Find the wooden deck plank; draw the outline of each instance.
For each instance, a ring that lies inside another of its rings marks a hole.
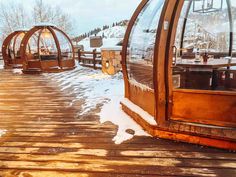
[[[156,175],[139,175],[129,174],[121,173],[123,174],[105,173],[97,173],[99,172],[94,173],[76,172],[68,172],[63,171],[57,172],[53,171],[31,170],[23,170],[25,171],[19,170],[5,170],[4,168],[4,172],[1,172],[1,168],[0,171],[0,176],[15,177],[15,176],[32,177],[42,176],[45,177],[154,177],[154,176],[156,177]],[[168,176],[158,175],[161,177],[174,177],[172,176]]]
[[[228,153],[215,153],[205,152],[207,153],[201,152],[187,152],[165,151],[158,150],[154,151],[154,150],[143,149],[139,151],[138,150],[114,149],[107,149],[108,152],[106,156],[109,157],[123,157],[146,158],[167,158],[186,159],[217,160],[229,160],[233,161],[236,160],[236,156],[232,156],[232,154]],[[80,143],[34,143],[36,144],[30,143],[25,143],[15,142],[11,143],[8,142],[3,144],[3,146],[0,150],[0,156],[3,157],[3,155],[22,154],[29,154],[36,155],[34,154],[45,155],[47,153],[36,152],[36,149],[40,149],[38,148],[45,149],[46,152],[47,150],[48,149],[53,148],[55,149],[60,148],[71,149],[75,151],[73,152],[68,153],[68,155],[72,155],[77,154],[84,155],[88,156],[93,155],[98,152],[104,148],[97,149],[93,148],[89,149],[87,146],[86,148]],[[76,153],[75,149],[77,149]],[[24,150],[21,149],[24,148]]]
[[[96,115],[92,113],[89,115],[80,116],[81,107],[84,103],[84,100],[75,100],[76,95],[63,91],[59,86],[61,81],[66,80],[68,76],[61,74],[54,77],[43,75],[24,75],[12,73],[11,70],[0,70],[0,129],[4,129],[8,132],[2,137],[0,137],[0,177],[11,177],[18,176],[29,177],[62,176],[75,177],[80,176],[93,177],[122,176],[126,177],[133,176],[141,177],[150,176],[223,176],[231,177],[236,176],[236,153],[216,149],[152,138],[150,137],[136,137],[120,145],[115,145],[112,139],[116,135],[117,127],[110,123],[100,124]],[[77,89],[83,89],[78,84]]]
[[[6,166],[0,167],[0,169],[4,170],[5,169],[24,170],[52,171],[65,172],[65,171],[74,172],[86,173],[87,172],[93,173],[118,174],[127,173],[125,174],[142,175],[140,176],[149,175],[157,176],[162,175],[167,175],[182,176],[202,176],[209,177],[222,176],[226,174],[227,174],[227,177],[233,177],[236,175],[234,175],[236,171],[232,169],[221,169],[197,168],[175,167],[170,167],[148,166],[136,166],[138,165],[130,166],[113,166],[109,165],[107,166],[103,166],[100,164],[75,164],[69,165],[66,163],[55,162],[53,167],[48,167],[47,163],[41,163],[23,162],[22,161],[21,166],[14,165],[10,165],[16,163],[13,161],[9,162],[7,161],[6,160],[5,165]],[[7,166],[9,165],[10,167]]]
[[[107,158],[90,158],[87,156],[83,158],[80,154],[74,154],[74,156],[71,156],[66,153],[65,154],[61,154],[44,156],[36,155],[25,155],[25,154],[0,157],[1,163],[0,168],[4,168],[6,166],[10,168],[19,168],[32,167],[28,169],[36,169],[39,167],[42,169],[51,169],[55,168],[58,169],[62,168],[68,170],[73,170],[74,168],[79,169],[87,168],[87,171],[93,171],[98,169],[92,169],[93,165],[98,166],[123,166],[125,172],[125,167],[134,166],[141,167],[139,166],[168,167],[174,167],[203,168],[230,169],[235,170],[235,163],[232,161],[225,162],[225,160],[214,160],[214,165],[212,165],[213,162],[209,160],[189,159],[185,160],[181,160],[173,158],[159,158],[158,160],[155,158],[133,158],[123,157],[117,158],[119,157]],[[91,170],[89,166],[85,167],[79,166],[82,164],[91,164]],[[100,172],[105,172],[107,170],[99,169]],[[101,151],[101,153],[105,153],[101,149],[97,154]]]

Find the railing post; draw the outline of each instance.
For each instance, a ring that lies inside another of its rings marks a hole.
[[[80,64],[81,61],[81,49],[78,49],[78,60]]]
[[[96,49],[94,49],[93,52],[93,68],[96,69]]]

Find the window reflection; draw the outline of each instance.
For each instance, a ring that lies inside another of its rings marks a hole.
[[[149,88],[153,89],[153,62],[154,48],[156,36],[157,29],[160,16],[164,2],[164,0],[150,0],[143,9],[139,15],[132,30],[129,42],[128,51],[128,57],[127,55],[128,62],[127,66],[129,75],[130,82],[134,82]]]
[[[39,30],[33,34],[30,38],[27,45],[28,46],[26,50],[26,56],[28,60],[35,60],[37,59],[38,61],[39,57],[38,44],[39,40],[40,30]]]
[[[23,37],[24,39],[25,33],[26,32],[22,32],[20,33],[16,36],[15,41],[14,52],[15,58],[20,58],[20,47]]]
[[[58,56],[58,53],[56,43],[54,38],[52,34],[49,30],[45,28],[45,29],[42,30],[39,39],[39,51],[40,59],[43,60],[57,60]]]
[[[9,47],[9,55],[11,59],[14,59],[15,58],[14,53],[14,42],[16,38],[16,36],[14,36],[10,42]]]
[[[73,55],[72,46],[70,42],[66,36],[61,32],[59,31],[55,31],[57,37],[59,42],[61,51],[62,59],[63,60],[69,60],[73,58]]]
[[[176,46],[181,47],[179,48],[189,49],[189,51],[194,50],[193,52],[188,52],[187,55],[192,53],[191,57],[193,57],[194,52],[198,49],[203,52],[206,51],[213,54],[215,58],[219,58],[222,56],[228,56],[229,51],[230,33],[231,32],[229,19],[228,6],[226,0],[222,1],[223,2],[221,11],[219,8],[219,10],[207,13],[195,12],[194,13],[193,8],[194,1],[190,1],[186,0],[184,4],[184,7],[182,11],[180,21],[179,19],[178,31],[176,41]],[[196,5],[201,5],[202,0],[200,0]],[[220,1],[215,1],[215,5],[222,2]],[[184,21],[186,18],[186,26],[184,26]],[[181,38],[183,34],[183,41]]]
[[[212,1],[214,4],[208,6],[207,4],[203,5],[201,4],[207,1],[200,0],[195,5],[192,1],[186,0],[179,20],[175,43],[174,56],[173,65],[174,63],[173,76],[173,87],[176,88],[190,89],[209,90],[225,90],[230,91],[235,90],[236,76],[235,67],[236,63],[235,54],[231,56],[230,47],[230,42],[231,28],[231,24],[230,17],[229,13],[232,9],[233,19],[235,19],[236,11],[234,6],[230,7],[230,0],[220,0]]]

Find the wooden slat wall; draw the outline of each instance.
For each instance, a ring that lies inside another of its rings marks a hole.
[[[89,115],[77,116],[85,100],[78,100],[71,106],[71,102],[77,96],[70,92],[62,92],[59,87],[56,80],[51,80],[45,75],[27,75],[13,74],[9,69],[8,71],[0,70],[0,129],[4,129],[8,131],[4,136],[0,138],[0,177],[13,177],[17,176],[32,177],[65,177],[92,176],[90,177],[123,176],[134,176],[138,177],[149,176],[223,176],[232,177],[236,175],[236,154],[231,152],[164,140],[147,137],[136,137],[120,145],[115,145],[112,139],[116,135],[117,127],[110,123],[100,124],[96,115],[92,111]]]

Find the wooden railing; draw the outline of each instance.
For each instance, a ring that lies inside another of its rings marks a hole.
[[[101,52],[97,52],[95,48],[93,51],[86,51],[78,50],[78,56],[76,57],[78,60],[80,64],[81,65],[86,67],[90,67],[96,69],[101,69],[101,63],[102,65],[101,56]]]
[[[0,54],[0,60],[3,60],[2,53],[1,51]]]

